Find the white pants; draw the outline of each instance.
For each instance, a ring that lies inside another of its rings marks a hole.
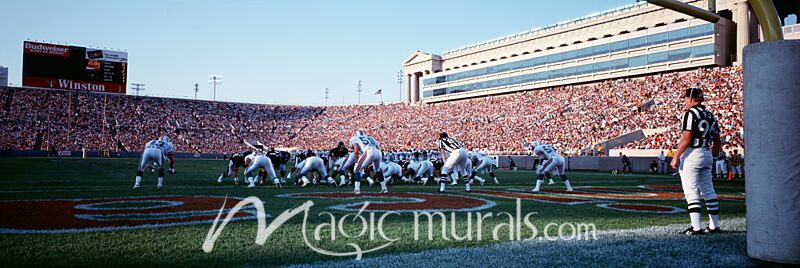
[[[373,165],[373,170],[378,171],[376,170],[381,170],[382,154],[380,150],[372,148],[367,148],[363,153],[362,151],[356,164],[354,172],[363,173],[364,169],[370,165]]]
[[[726,161],[724,160],[717,160],[716,163],[716,170],[717,174],[726,174],[727,172]]]
[[[148,147],[143,151],[138,171],[144,171],[146,167],[149,163],[154,162],[159,169],[163,168],[163,155],[161,150],[157,148],[152,147]]]
[[[391,163],[385,163],[386,165],[382,167],[382,172],[384,177],[390,177],[395,175],[398,176],[402,176],[401,168],[398,164],[389,162]]]
[[[431,177],[433,174],[433,165],[431,161],[427,160],[419,162],[418,163],[415,170],[415,178],[427,177]]]
[[[558,155],[550,159],[545,159],[542,163],[537,170],[537,175],[542,174],[550,173],[554,175],[564,175],[565,169],[565,161],[563,156]]]
[[[250,177],[253,171],[257,171],[261,168],[265,169],[269,179],[273,179],[276,178],[275,172],[271,161],[268,156],[263,155],[259,155],[254,158],[253,162],[249,165],[245,171],[245,176]]]
[[[467,165],[469,162],[469,170],[471,173],[471,162],[468,157],[468,154],[466,150],[462,148],[454,151],[449,155],[442,168],[442,173],[445,174],[452,172],[450,171],[459,172],[465,172],[467,169]]]
[[[685,196],[686,201],[690,204],[699,203],[700,199],[700,195],[707,200],[716,199],[717,197],[713,185],[711,173],[712,156],[710,150],[701,148],[688,148],[681,156],[679,170],[682,186]]]
[[[304,176],[310,172],[314,172],[315,171],[319,173],[320,179],[328,177],[327,170],[325,167],[324,162],[321,158],[317,157],[310,157],[305,160],[301,162],[303,165],[298,174],[297,177],[301,177]]]
[[[494,161],[492,158],[486,157],[482,157],[478,163],[478,165],[475,169],[476,172],[484,172],[488,173],[492,172]]]
[[[339,172],[341,173],[351,168],[355,165],[355,159],[352,152],[349,152],[348,155],[343,158],[342,159],[342,163],[343,164],[339,165]]]

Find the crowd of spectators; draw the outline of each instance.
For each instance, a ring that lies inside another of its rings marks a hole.
[[[677,142],[679,117],[683,108],[680,93],[687,87],[698,86],[706,91],[706,103],[717,116],[723,130],[722,137],[729,147],[742,147],[742,73],[739,67],[720,67],[604,81],[588,85],[565,86],[457,101],[416,106],[403,104],[332,106],[324,107],[250,104],[104,94],[85,92],[15,88],[0,89],[0,121],[3,133],[0,137],[0,148],[21,150],[63,150],[136,151],[148,141],[163,135],[169,135],[180,152],[232,152],[246,149],[241,140],[254,140],[280,148],[321,149],[333,147],[338,141],[345,141],[359,128],[377,139],[385,150],[435,149],[438,132],[444,131],[461,140],[467,146],[491,153],[515,154],[524,152],[523,143],[535,140],[550,144],[565,154],[576,154],[601,142],[640,129],[667,128],[665,132],[625,145],[633,149],[669,149]]]

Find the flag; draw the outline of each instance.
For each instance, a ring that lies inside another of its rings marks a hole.
[[[374,94],[375,95],[381,95],[382,93],[382,89],[377,89]]]

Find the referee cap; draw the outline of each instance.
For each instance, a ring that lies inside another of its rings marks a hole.
[[[684,97],[689,97],[693,98],[702,99],[704,98],[703,95],[702,89],[695,87],[691,87],[693,88],[687,88],[685,92]]]

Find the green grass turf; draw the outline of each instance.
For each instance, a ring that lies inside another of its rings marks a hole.
[[[211,225],[206,224],[149,229],[107,231],[103,232],[48,234],[0,234],[0,264],[4,267],[39,266],[138,266],[171,265],[212,267],[231,266],[269,266],[349,259],[354,257],[331,257],[315,253],[304,244],[301,232],[302,217],[297,216],[277,229],[262,247],[254,243],[257,225],[255,220],[229,223],[211,253],[204,253],[200,247]],[[131,190],[138,159],[92,159],[0,158],[0,200],[17,200],[119,197],[165,195],[195,195],[247,197],[256,196],[263,200],[267,211],[273,217],[283,211],[300,205],[308,199],[276,198],[279,194],[302,192],[351,192],[352,187],[340,188],[317,186],[307,188],[285,187],[281,189],[266,187],[247,188],[233,185],[229,179],[221,185],[216,183],[217,176],[226,165],[223,161],[178,159],[176,166],[177,174],[165,178],[166,189],[155,190],[155,176],[146,172],[141,189]],[[627,212],[598,208],[595,204],[568,205],[522,200],[522,213],[536,212],[531,221],[540,229],[548,223],[592,223],[600,230],[615,230],[688,223],[688,217],[685,213],[659,214]],[[383,229],[389,236],[401,238],[390,246],[364,257],[455,247],[469,247],[508,242],[491,240],[492,228],[509,220],[498,216],[485,220],[482,240],[462,241],[444,240],[438,234],[433,241],[413,241],[413,215],[407,212],[387,219]],[[621,175],[593,172],[567,172],[574,186],[597,186],[636,189],[638,185],[680,185],[679,177],[642,174]],[[503,190],[532,187],[535,175],[530,171],[496,171],[502,185],[474,186],[473,190]],[[310,199],[315,203],[309,215],[307,232],[310,240],[315,226],[326,222],[330,218],[317,216],[322,212],[330,212],[339,219],[349,212],[326,209],[330,206],[355,202],[351,200]],[[339,235],[336,241],[311,241],[318,247],[334,251],[352,250],[346,243],[355,243],[365,249],[381,245],[385,241],[368,241],[364,238],[347,239]],[[495,201],[497,205],[481,213],[515,212],[516,200],[463,193],[463,185],[448,187],[448,194],[470,196]],[[720,201],[722,218],[745,217],[744,201]],[[740,195],[744,190],[743,181],[715,181],[718,194]],[[390,192],[411,192],[434,193],[438,188],[433,182],[424,187],[419,185],[390,185]],[[683,200],[632,200],[621,202],[670,206],[686,208]],[[460,236],[464,234],[466,213],[460,211],[455,229]],[[360,224],[344,224],[351,234],[362,228]],[[361,192],[377,192],[380,188],[363,186]],[[560,183],[544,189],[564,189]],[[502,228],[501,237],[509,233]],[[322,231],[323,238],[330,234]],[[524,230],[523,236],[531,235]]]

